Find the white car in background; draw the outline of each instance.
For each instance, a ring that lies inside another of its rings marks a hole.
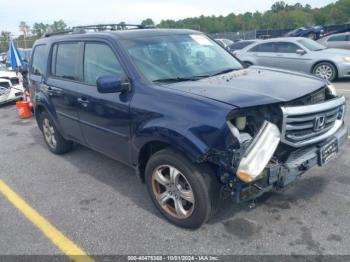
[[[19,82],[19,81],[18,77],[12,77],[11,80],[7,78],[0,78],[0,105],[14,101],[16,101],[22,98],[24,92],[24,88],[23,87]]]

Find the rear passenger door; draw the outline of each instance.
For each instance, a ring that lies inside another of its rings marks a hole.
[[[82,71],[81,58],[83,43],[75,41],[77,42],[60,42],[53,45],[51,52],[51,58],[50,73],[44,86],[45,91],[55,109],[56,115],[60,125],[66,138],[76,141],[80,143],[84,143],[79,123],[78,116],[79,104],[77,100],[80,96],[82,76]]]
[[[129,107],[131,96],[131,92],[119,93],[99,93],[96,86],[96,80],[99,76],[108,75],[115,75],[120,77],[120,79],[127,79],[127,76],[115,52],[108,43],[102,42],[88,41],[84,43],[83,62],[83,79],[85,92],[79,98],[81,102],[79,112],[81,126],[86,143],[90,147],[122,162],[129,163],[130,159],[130,148],[129,144],[130,138],[130,118]]]
[[[276,67],[272,59],[274,56],[274,43],[262,43],[264,44],[259,44],[251,48],[248,52],[249,54],[252,58],[253,64],[263,66],[272,67]]]

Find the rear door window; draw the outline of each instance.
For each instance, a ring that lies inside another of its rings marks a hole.
[[[274,52],[274,43],[263,43],[265,44],[261,44],[257,45],[249,50],[251,52]]]
[[[347,36],[345,35],[340,35],[336,36],[330,37],[328,41],[331,42],[338,42],[347,41]]]
[[[108,75],[113,75],[117,76],[121,79],[125,78],[125,74],[121,65],[113,51],[108,45],[101,43],[85,43],[84,60],[84,82],[91,85],[96,85],[96,81],[99,76]]]
[[[275,43],[276,52],[281,53],[293,53],[295,54],[298,49],[300,49],[296,44],[287,42],[277,42],[279,43]]]
[[[35,47],[33,53],[31,70],[30,71],[32,75],[35,75],[40,76],[44,75],[45,70],[46,66],[47,57],[46,56],[46,46],[44,45],[39,45]]]
[[[245,41],[243,42],[238,42],[231,45],[230,48],[233,50],[239,50],[244,48],[248,46],[249,45],[255,43],[252,41]]]
[[[70,80],[79,80],[79,45],[78,41],[73,43],[63,43],[55,44],[53,51],[53,56],[51,69],[51,73],[53,76]]]

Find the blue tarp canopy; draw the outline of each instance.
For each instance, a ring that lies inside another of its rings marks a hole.
[[[20,67],[23,66],[23,61],[21,55],[19,53],[13,40],[10,41],[9,50],[9,60],[12,68],[15,69]]]

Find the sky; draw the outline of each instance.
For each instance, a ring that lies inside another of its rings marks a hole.
[[[146,0],[142,1],[130,0],[57,0],[32,0],[28,1],[12,0],[0,0],[0,30],[10,31],[16,35],[20,34],[18,27],[20,21],[26,21],[30,26],[36,22],[51,23],[55,20],[63,19],[69,26],[104,23],[116,23],[123,21],[130,23],[139,23],[146,18],[152,18],[157,24],[163,19],[180,19],[188,17],[194,17],[202,15],[226,15],[230,13],[239,13],[260,11],[261,12],[268,10],[276,0]],[[294,4],[298,2],[304,4],[309,4],[313,7],[320,7],[336,1],[332,0],[283,0],[289,4]]]

